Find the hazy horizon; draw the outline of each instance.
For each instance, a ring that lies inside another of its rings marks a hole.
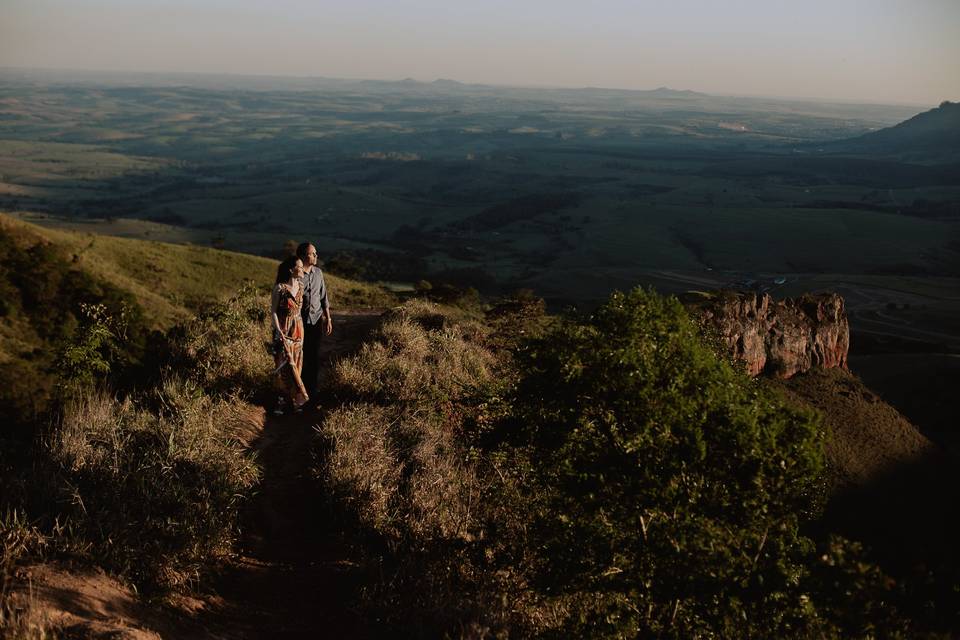
[[[886,100],[882,101],[865,99],[800,95],[753,94],[718,91],[713,92],[703,91],[695,87],[681,87],[669,85],[638,87],[595,86],[524,83],[467,82],[453,77],[422,78],[409,75],[401,77],[354,77],[331,75],[310,75],[275,73],[254,73],[211,71],[167,70],[142,70],[54,67],[13,67],[0,65],[0,72],[55,74],[73,73],[100,76],[105,80],[110,76],[142,79],[145,86],[149,86],[148,77],[170,78],[181,76],[191,76],[217,78],[249,78],[287,80],[322,80],[342,82],[380,82],[389,83],[410,80],[426,84],[438,81],[452,81],[469,86],[511,89],[548,90],[585,90],[637,92],[653,91],[663,89],[681,92],[687,91],[718,98],[737,98],[788,102],[792,101],[841,105],[848,104],[912,107],[924,108],[937,106],[945,100],[956,101],[956,99],[944,98],[929,102]],[[87,80],[81,79],[79,85]]]
[[[162,74],[189,73],[252,76],[386,80],[447,78],[470,84],[540,88],[598,88],[648,90],[663,86],[717,95],[888,104],[931,105],[960,98],[960,4],[949,0],[863,2],[841,0],[795,6],[777,2],[742,1],[723,7],[700,0],[687,0],[670,7],[617,0],[585,6],[536,0],[517,6],[498,0],[479,6],[456,7],[433,0],[421,0],[398,6],[378,0],[343,6],[334,3],[282,0],[269,6],[252,0],[77,1],[57,0],[11,0],[0,28],[0,66],[19,69]]]

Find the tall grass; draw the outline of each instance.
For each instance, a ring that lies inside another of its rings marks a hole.
[[[173,329],[168,335],[169,367],[182,375],[189,376],[210,392],[232,394],[247,397],[270,388],[273,363],[268,350],[270,328],[267,318],[270,298],[253,286],[249,284],[228,300],[210,303],[193,319]]]
[[[444,634],[481,636],[493,628],[507,628],[512,608],[502,606],[509,589],[503,577],[488,570],[487,509],[482,501],[491,479],[468,446],[463,429],[485,411],[484,401],[498,386],[499,362],[487,345],[488,329],[460,313],[420,301],[413,301],[387,315],[377,335],[355,356],[337,364],[333,382],[346,404],[328,414],[318,430],[328,444],[328,453],[316,472],[338,505],[358,527],[357,538],[365,542],[366,562],[375,565],[364,599],[371,614],[401,624],[412,634],[427,637]]]
[[[227,302],[212,304],[193,320],[172,331],[152,348],[162,352],[164,363],[152,384],[122,398],[101,381],[76,380],[64,388],[58,412],[30,455],[34,463],[17,465],[23,479],[16,484],[16,496],[3,496],[1,502],[25,506],[45,536],[46,552],[79,558],[123,576],[147,591],[181,589],[191,585],[232,552],[237,533],[239,508],[258,482],[259,470],[246,445],[262,419],[262,410],[244,400],[268,385],[273,365],[266,348],[266,300],[250,287]],[[36,547],[13,558],[11,544],[5,543],[4,564],[8,567],[42,550]],[[92,358],[104,355],[95,349]]]
[[[428,303],[415,302],[401,308],[385,320],[375,338],[364,345],[358,354],[337,364],[333,378],[340,395],[354,401],[330,413],[321,428],[334,445],[323,472],[333,487],[346,487],[345,493],[369,496],[359,516],[383,531],[445,537],[466,536],[471,527],[468,505],[475,479],[465,451],[457,436],[474,400],[494,381],[495,356],[482,344],[486,333],[481,324],[464,321],[456,324]]]
[[[237,531],[238,504],[258,479],[258,469],[238,439],[230,436],[232,426],[242,419],[242,408],[237,403],[211,398],[192,383],[172,378],[138,402],[117,399],[103,393],[94,393],[71,402],[45,445],[61,514],[74,524],[74,535],[88,543],[87,552],[97,563],[127,577],[145,588],[178,588],[199,578],[205,567],[230,553]]]
[[[8,508],[0,517],[0,638],[22,640],[46,640],[54,637],[50,631],[51,625],[41,612],[34,607],[32,600],[21,597],[15,600],[11,597],[15,579],[14,571],[18,563],[24,558],[43,551],[48,542],[48,538],[29,522],[24,512],[20,510]]]

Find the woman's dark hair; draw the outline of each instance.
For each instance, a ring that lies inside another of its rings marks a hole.
[[[303,242],[297,246],[295,253],[296,256],[300,258],[306,263],[307,253],[312,244],[308,242]]]
[[[290,279],[292,271],[297,261],[301,260],[295,255],[287,257],[278,266],[275,284],[286,282]]]

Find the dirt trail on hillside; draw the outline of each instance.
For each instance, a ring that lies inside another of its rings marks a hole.
[[[214,583],[215,596],[199,620],[210,634],[226,638],[365,638],[375,636],[371,622],[350,609],[351,596],[359,585],[358,567],[351,564],[337,534],[337,523],[331,522],[311,475],[316,439],[315,426],[321,423],[325,411],[333,408],[320,397],[320,408],[298,415],[268,416],[263,431],[253,444],[263,473],[261,486],[243,515],[240,555]],[[355,351],[379,324],[381,311],[355,312],[334,314],[334,333],[322,343],[326,371],[335,361]]]
[[[262,472],[261,484],[242,512],[239,554],[202,588],[203,594],[179,596],[162,608],[140,599],[130,587],[99,570],[62,563],[37,564],[19,570],[10,610],[27,612],[24,622],[58,630],[58,638],[154,638],[245,640],[284,638],[369,638],[387,635],[375,623],[350,609],[357,589],[363,584],[361,568],[351,563],[342,540],[342,523],[332,521],[319,486],[311,479],[318,441],[315,429],[335,403],[320,397],[320,407],[297,415],[275,416],[258,409],[250,420],[251,447],[256,453]],[[382,310],[356,311],[334,314],[334,333],[325,339],[322,348],[326,374],[338,359],[355,352],[379,325]]]

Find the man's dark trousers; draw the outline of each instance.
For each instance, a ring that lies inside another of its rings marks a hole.
[[[303,362],[302,379],[311,401],[315,403],[318,399],[317,392],[320,386],[319,378],[320,372],[321,348],[325,330],[325,317],[321,316],[317,324],[304,323]]]

